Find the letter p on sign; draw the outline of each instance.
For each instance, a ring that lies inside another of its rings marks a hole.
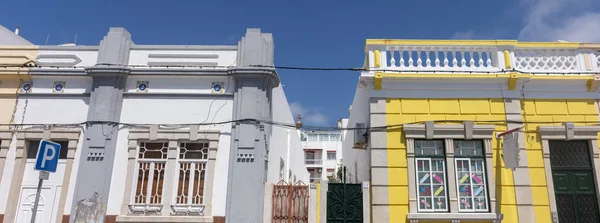
[[[45,140],[41,140],[36,158],[36,162],[34,168],[35,170],[51,172],[56,172],[57,165],[61,148],[60,144],[51,141]]]

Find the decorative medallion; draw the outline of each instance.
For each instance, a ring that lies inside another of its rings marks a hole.
[[[63,81],[58,81],[54,82],[53,92],[54,91],[56,93],[62,93],[64,90],[65,86],[65,82]]]
[[[25,92],[29,92],[31,90],[32,86],[32,84],[30,83],[25,83],[24,85],[23,83],[22,90]]]
[[[149,84],[149,82],[147,81],[138,81],[137,84],[137,91],[140,92],[147,92]]]

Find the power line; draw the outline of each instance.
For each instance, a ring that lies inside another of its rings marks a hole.
[[[422,70],[416,69],[412,70],[404,69],[401,70],[397,69],[373,68],[351,67],[312,67],[264,65],[251,65],[247,67],[253,67],[273,69],[290,70],[315,71],[356,71],[379,72],[393,72],[416,73],[414,74],[423,73],[458,73],[481,74],[503,74],[511,72],[523,74],[546,74],[548,75],[553,74],[570,75],[595,74],[592,72],[551,72],[543,71],[545,72],[525,71],[513,68],[514,69],[502,69],[495,71],[468,71],[446,70]],[[109,66],[113,66],[125,68],[180,68],[219,69],[244,68],[237,66],[230,65],[228,66],[186,66],[188,65],[180,66],[162,66],[140,65],[130,65],[108,64],[98,64],[96,65]],[[91,66],[29,66],[26,64],[22,65],[1,65],[0,68],[46,68],[63,69],[67,68],[76,69],[83,69]]]
[[[41,124],[0,124],[0,126],[39,127],[53,126],[56,127],[78,127],[95,125],[99,124],[116,125],[121,125],[131,127],[143,127],[148,128],[155,125],[171,128],[183,128],[191,126],[210,126],[228,124],[264,124],[288,128],[292,128],[296,129],[296,124],[255,119],[240,119],[238,120],[234,120],[205,123],[176,123],[172,124],[140,123],[131,123],[108,121],[88,121],[77,123],[73,123],[51,124],[47,123]],[[342,131],[367,130],[383,130],[400,128],[404,125],[409,124],[422,124],[427,121],[419,121],[417,122],[413,122],[389,125],[381,126],[359,127],[346,127],[342,128],[323,126],[303,126],[302,130]],[[510,123],[519,124],[550,124],[563,123],[564,121],[559,122],[553,121],[526,121],[492,120],[481,120],[477,123],[500,124],[506,124]],[[467,121],[469,120],[429,120],[435,122],[446,122],[454,123]],[[594,124],[599,125],[599,122],[589,121],[573,121],[573,123],[582,124]]]

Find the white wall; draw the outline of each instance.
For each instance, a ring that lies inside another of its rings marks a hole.
[[[33,87],[28,95],[19,95],[16,109],[14,115],[14,122],[20,124],[73,124],[85,122],[87,117],[89,98],[81,95],[90,89],[85,87],[88,82],[91,87],[91,78],[83,77],[52,77],[32,76]],[[16,153],[16,137],[14,135],[7,154],[2,180],[0,183],[0,195],[7,195],[9,192],[15,163]],[[71,177],[70,188],[74,187],[74,182],[77,172],[76,170],[72,171],[70,176],[64,176],[65,160],[60,160],[57,172],[50,175],[50,180],[44,183],[49,185],[52,184],[58,188],[55,198],[56,203],[60,197],[60,188],[67,185],[61,185],[63,177]],[[21,179],[24,186],[37,186],[38,171],[33,170],[33,163],[28,162],[26,166],[24,175]],[[58,93],[55,95],[47,95],[52,92],[54,81],[66,81],[64,93]],[[4,213],[6,206],[6,199],[0,199],[0,213]],[[69,193],[66,201],[70,204],[73,195]],[[76,169],[78,162],[77,155],[72,166]],[[70,212],[70,206],[65,206],[65,213]],[[81,150],[81,140],[78,146],[77,151]],[[66,127],[77,128],[82,126],[68,126]]]
[[[36,61],[45,65],[56,66],[55,62],[56,63],[75,63],[77,58],[82,61],[73,66],[94,66],[97,62],[98,49],[94,47],[86,47],[90,49],[80,50],[68,50],[72,47],[64,47],[64,49],[52,50],[40,50],[38,57],[41,57]],[[70,56],[67,58],[62,58],[65,56]]]
[[[126,123],[151,124],[175,124],[198,123],[209,123],[227,121],[231,121],[233,104],[232,97],[222,96],[212,96],[208,97],[190,96],[189,93],[209,93],[212,81],[227,81],[227,78],[218,78],[194,77],[176,78],[161,76],[149,77],[131,76],[127,81],[127,92],[134,92],[138,80],[150,81],[148,92],[177,93],[183,95],[159,96],[146,95],[148,96],[129,95],[124,98],[121,116],[121,122]],[[212,213],[206,214],[213,216],[225,216],[225,206],[230,146],[231,124],[220,124],[199,127],[208,130],[216,130],[221,132],[215,165],[215,176],[213,184]],[[118,139],[117,152],[113,169],[113,174],[107,211],[107,215],[115,215],[119,214],[124,196],[131,196],[124,194],[126,175],[127,160],[128,138],[129,129],[124,128],[119,131]],[[235,86],[231,80],[231,86]]]
[[[285,163],[284,176],[284,180],[286,180],[288,176],[288,171],[292,170],[292,177],[296,175],[296,180],[300,180],[305,183],[309,183],[309,176],[304,164],[304,154],[300,139],[296,129],[287,127],[273,126],[270,139],[269,152],[269,160],[267,178],[267,182],[271,182],[275,183],[279,181],[280,159],[283,159]],[[280,85],[272,90],[272,107],[273,121],[287,123],[295,123],[295,120],[292,114],[285,94],[281,85]],[[288,134],[290,143],[289,152],[289,159],[288,156],[287,149],[288,143]]]
[[[342,143],[341,139],[338,141],[309,141],[307,136],[307,141],[302,141],[302,145],[305,151],[309,150],[313,150],[315,154],[315,159],[321,159],[323,164],[305,164],[306,167],[311,169],[320,168],[321,170],[320,176],[321,180],[326,180],[328,175],[328,169],[333,169],[334,173],[337,171],[337,165],[342,158]],[[309,134],[342,134],[338,131],[304,131],[304,134],[308,135]],[[336,160],[328,160],[327,152],[336,152]],[[317,178],[319,174],[317,172],[317,176],[313,175],[309,177],[313,178]]]
[[[140,65],[144,66],[151,62],[159,62],[164,63],[173,62],[178,63],[182,62],[191,63],[216,63],[220,66],[232,66],[236,64],[237,50],[175,50],[149,49],[132,49],[130,53],[129,65]],[[183,54],[192,55],[215,55],[219,58],[188,58],[178,56]],[[150,54],[159,55],[152,58],[149,57]],[[145,47],[142,45],[137,45],[136,48]],[[177,57],[179,58],[173,58],[173,56]]]
[[[362,149],[353,149],[355,130],[350,130],[345,133],[343,141],[343,166],[346,166],[349,173],[356,176],[358,181],[369,181],[369,155],[368,150]],[[365,88],[361,87],[361,84],[359,83],[356,90],[347,125],[348,128],[354,128],[356,123],[369,123],[369,100],[368,93]]]

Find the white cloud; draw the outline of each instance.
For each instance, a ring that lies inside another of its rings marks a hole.
[[[475,36],[474,31],[470,30],[463,32],[457,32],[453,34],[451,38],[454,39],[465,39],[467,40],[474,39]]]
[[[527,15],[524,19],[524,25],[519,34],[519,39],[529,41],[556,41],[560,40],[582,42],[600,42],[600,12],[598,8],[600,1],[594,0],[521,0],[524,5],[527,9],[524,13]]]
[[[316,109],[306,108],[299,103],[298,102],[294,102],[290,104],[290,108],[294,117],[297,115],[301,115],[303,123],[313,125],[323,125],[327,124],[327,117],[322,113]]]

